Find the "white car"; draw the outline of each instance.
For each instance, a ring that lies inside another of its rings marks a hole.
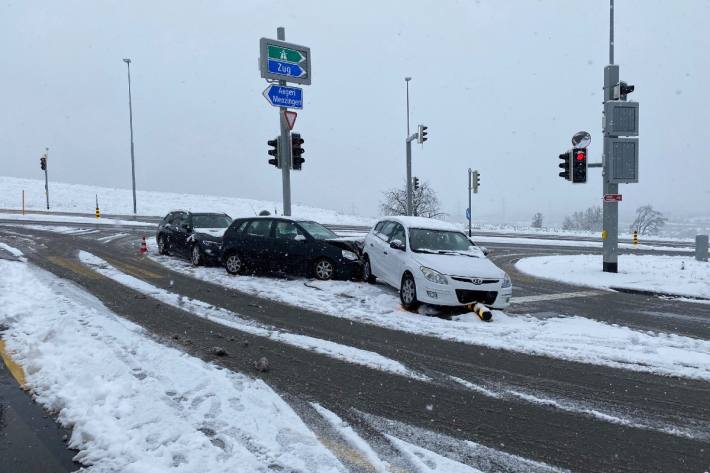
[[[445,222],[421,217],[387,217],[378,222],[365,238],[363,250],[363,280],[374,283],[377,278],[398,289],[402,305],[409,310],[415,310],[420,303],[444,306],[461,306],[478,303],[497,309],[508,307],[512,294],[512,283],[508,275],[486,258],[485,253],[461,231],[454,226]]]

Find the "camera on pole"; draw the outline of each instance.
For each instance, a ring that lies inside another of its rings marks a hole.
[[[301,146],[304,142],[304,141],[299,133],[292,133],[291,137],[292,145],[292,169],[297,170],[302,170],[302,165],[306,160],[301,156],[305,151]]]
[[[268,154],[274,158],[268,160],[268,163],[280,169],[281,165],[279,157],[280,137],[267,141],[267,145],[274,149],[269,149]]]
[[[419,126],[418,124],[417,143],[422,144],[429,139],[427,136],[428,132],[427,131],[428,127],[420,124]]]
[[[613,99],[616,100],[627,101],[627,95],[631,93],[635,90],[635,85],[630,85],[623,81],[621,81],[614,87],[613,92]]]

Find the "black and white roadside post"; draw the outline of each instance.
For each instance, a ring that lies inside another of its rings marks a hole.
[[[285,27],[277,27],[277,40],[266,38],[260,38],[260,55],[259,62],[261,77],[272,83],[262,94],[271,105],[279,108],[280,135],[277,141],[278,149],[278,166],[282,172],[283,215],[291,216],[291,197],[290,172],[294,167],[292,161],[292,150],[291,131],[298,113],[287,110],[291,108],[303,109],[303,89],[296,87],[287,86],[287,82],[310,85],[311,81],[311,57],[310,48],[303,46],[285,42]]]
[[[41,168],[44,172],[45,178],[45,184],[46,206],[47,210],[51,209],[50,208],[49,200],[48,179],[48,148],[46,148],[44,153],[40,159],[40,164]]]

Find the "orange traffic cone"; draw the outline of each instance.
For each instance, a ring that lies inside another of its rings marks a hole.
[[[142,236],[141,244],[140,246],[140,250],[139,250],[141,254],[145,254],[147,251],[147,245],[145,236]]]

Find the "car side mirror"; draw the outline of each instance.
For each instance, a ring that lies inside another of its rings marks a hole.
[[[479,249],[483,252],[484,256],[486,256],[490,253],[489,252],[488,248],[483,246],[479,246]]]
[[[301,234],[297,234],[294,238],[295,241],[300,241],[302,242],[307,240],[305,236]]]
[[[395,239],[390,242],[390,247],[393,249],[395,249],[403,251],[405,250],[405,246],[403,242],[401,240]]]

